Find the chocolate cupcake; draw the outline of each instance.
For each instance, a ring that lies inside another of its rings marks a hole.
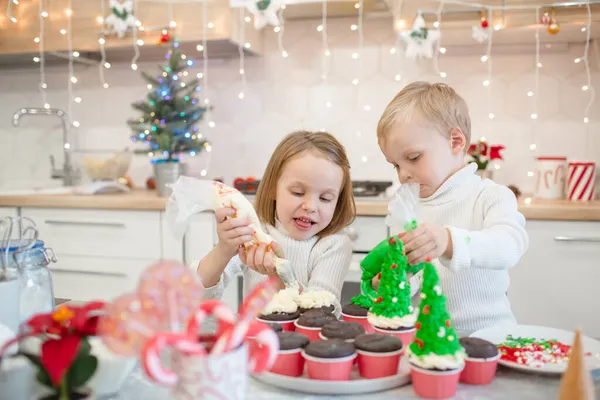
[[[311,310],[310,312],[302,315],[294,323],[297,332],[305,335],[312,341],[320,339],[319,335],[323,326],[331,322],[337,321],[337,319],[334,315],[318,310]]]
[[[381,378],[397,374],[400,360],[403,349],[403,345],[401,339],[390,335],[372,334],[364,334],[356,337],[354,344],[357,350],[358,356],[358,364],[359,374],[364,378],[370,379]]]
[[[366,352],[379,353],[387,353],[402,350],[403,346],[402,341],[398,338],[390,335],[372,334],[363,334],[356,337],[354,344],[357,350],[361,350]]]
[[[258,317],[256,319],[269,324],[279,324],[284,331],[294,331],[294,322],[300,315],[295,299],[297,292],[289,289],[285,289],[280,291],[276,294]]]
[[[337,339],[331,340],[321,340],[310,343],[305,349],[305,353],[310,356],[321,359],[333,359],[347,357],[355,354],[355,346],[351,343],[350,343]]]
[[[492,343],[486,340],[474,337],[464,337],[459,339],[460,344],[462,345],[466,352],[468,357],[474,359],[488,359],[496,357],[499,353],[497,347]]]
[[[304,348],[310,343],[307,337],[301,334],[294,332],[279,332],[277,335],[279,339],[280,347],[280,351],[294,350],[297,349]]]
[[[335,310],[336,297],[328,291],[320,290],[321,291],[309,290],[298,295],[295,300],[301,313],[304,313],[310,310],[316,309],[317,310],[321,310],[327,313],[333,313]]]
[[[342,315],[346,316],[361,317],[362,317],[366,318],[368,313],[369,309],[353,303],[349,303],[349,304],[344,305],[342,309]]]
[[[335,321],[324,325],[321,331],[320,335],[322,339],[330,340],[331,339],[339,339],[351,342],[358,336],[365,333],[364,327],[358,323],[354,322]]]
[[[309,344],[309,339],[304,335],[294,332],[278,332],[279,345],[278,356],[273,366],[271,367],[270,372],[281,375],[295,377],[302,376],[304,369],[304,358],[302,354],[303,349]]]
[[[303,316],[309,317],[316,316],[330,315],[334,316],[335,315],[331,312],[330,311],[319,308],[320,309],[311,309],[301,314]]]
[[[285,321],[291,321],[295,320],[300,316],[300,312],[299,311],[295,311],[295,312],[288,313],[284,312],[276,312],[268,314],[263,314],[259,315],[258,319],[265,321],[272,321],[276,322]]]

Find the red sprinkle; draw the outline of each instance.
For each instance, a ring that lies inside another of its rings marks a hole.
[[[448,318],[446,321],[445,319],[445,324],[447,328],[451,328],[451,322]]]
[[[422,326],[421,322],[417,322],[415,325],[416,330],[420,330]]]
[[[374,301],[377,303],[381,303],[383,300],[381,296],[380,296]]]
[[[430,312],[430,307],[429,305],[425,305],[423,308],[423,313],[424,315],[428,315]]]
[[[398,265],[394,263],[394,265],[393,263],[390,267],[390,269],[395,269],[399,266]]]
[[[392,244],[392,245],[396,243],[396,239],[393,237],[389,239],[389,243]]]

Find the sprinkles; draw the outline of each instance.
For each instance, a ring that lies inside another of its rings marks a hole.
[[[507,361],[535,368],[541,368],[548,364],[559,364],[568,362],[569,357],[571,350],[571,346],[562,343],[555,339],[547,340],[543,339],[516,337],[508,335],[503,343],[497,346],[501,354],[501,359]],[[592,353],[586,353],[587,357]]]

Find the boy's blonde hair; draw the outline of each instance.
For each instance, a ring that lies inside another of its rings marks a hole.
[[[401,123],[408,123],[416,114],[434,125],[442,135],[448,135],[451,129],[459,127],[466,138],[466,144],[470,143],[471,131],[471,123],[467,105],[463,98],[451,87],[443,83],[433,83],[418,81],[405,86],[386,107],[379,121],[377,128],[377,135],[379,143],[384,143],[394,124]]]
[[[350,165],[344,148],[338,140],[328,133],[320,132],[297,131],[290,134],[283,139],[274,151],[268,164],[264,175],[259,185],[256,197],[256,211],[260,220],[271,225],[275,225],[276,213],[276,199],[277,185],[284,167],[292,158],[307,152],[314,152],[342,168],[343,172],[343,178],[341,190],[339,194],[334,214],[330,224],[317,235],[321,237],[335,233],[346,227],[354,220],[356,211],[350,175]]]

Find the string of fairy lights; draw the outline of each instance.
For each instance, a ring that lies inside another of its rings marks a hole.
[[[75,61],[79,56],[79,52],[73,49],[72,10],[72,1],[68,0],[66,11],[66,26],[59,28],[60,34],[66,37],[68,61],[68,78],[67,82],[68,102],[67,106],[73,127],[77,128],[81,123],[74,117],[76,104],[82,103],[82,97],[76,94],[79,81],[75,71]],[[592,106],[595,100],[595,90],[592,85],[590,65],[590,52],[592,13],[589,0],[585,2],[575,2],[572,6],[585,6],[587,14],[586,23],[580,28],[585,35],[585,42],[583,54],[572,61],[577,64],[582,64],[585,74],[585,82],[582,82],[581,90],[588,95],[588,101],[583,112],[582,120],[586,125],[590,122]],[[39,64],[40,72],[39,88],[42,106],[50,109],[51,104],[48,98],[45,37],[48,32],[46,21],[49,15],[46,0],[38,0],[39,22],[39,33],[33,40],[38,46],[38,53],[32,60]],[[203,85],[203,100],[207,108],[205,115],[205,123],[208,128],[215,128],[215,123],[211,117],[211,102],[209,98],[207,39],[209,30],[214,29],[214,23],[208,20],[206,2],[203,2],[202,29],[202,42],[195,47],[201,53],[203,62],[202,71],[197,74]],[[433,28],[440,29],[444,7],[450,4],[468,6],[474,9],[480,9],[491,24],[494,12],[503,11],[531,9],[535,11],[536,22],[540,21],[541,5],[513,5],[491,6],[487,4],[457,0],[439,0]],[[355,4],[358,14],[358,20],[350,25],[351,31],[356,31],[358,36],[357,50],[351,53],[351,59],[357,60],[355,76],[350,83],[358,88],[363,83],[364,43],[364,7],[363,0],[358,0]],[[241,100],[245,98],[248,87],[244,49],[249,49],[252,44],[245,41],[245,24],[252,20],[241,7],[239,11],[239,38],[238,42],[240,87],[237,97]],[[496,117],[493,108],[492,56],[493,32],[504,29],[503,22],[498,22],[490,29],[485,53],[480,58],[481,62],[487,64],[487,74],[482,83],[486,89],[488,116],[491,121]],[[327,0],[322,0],[322,11],[321,22],[317,29],[321,37],[321,82],[324,86],[329,78],[331,66],[332,52],[329,46],[327,21],[328,19]],[[527,89],[526,95],[531,98],[532,104],[530,119],[536,122],[539,118],[538,108],[540,87],[540,70],[542,66],[540,54],[540,24],[536,23],[534,33],[535,39],[534,78],[533,87]],[[106,49],[107,34],[103,28],[100,33],[98,40],[101,59],[98,65],[98,71],[101,87],[110,88],[104,72],[112,66],[107,58]],[[136,20],[135,26],[131,30],[133,53],[130,69],[137,70],[140,53],[139,47],[144,45],[144,41],[136,34],[145,30],[141,21]],[[285,11],[286,7],[283,3],[278,10],[280,24],[273,29],[277,36],[278,53],[285,59],[290,55],[284,46],[285,22]],[[441,41],[437,41],[433,59],[433,69],[443,80],[449,76],[445,71],[440,69],[440,55],[446,54],[446,48],[442,46]],[[22,3],[18,0],[8,0],[7,4],[6,17],[13,23],[18,23],[16,8]],[[169,29],[177,26],[173,3],[169,3],[167,13]],[[100,14],[96,21],[103,26],[106,15],[105,0],[100,0]],[[533,128],[529,148],[533,153],[538,149],[536,129]],[[357,105],[365,111],[370,111],[370,105],[363,103],[357,90]],[[396,16],[394,22],[397,29],[405,29],[407,24]],[[400,54],[398,43],[389,50],[392,55]],[[331,99],[325,98],[324,107],[329,108],[333,107]],[[400,81],[402,76],[398,67],[393,80]],[[528,176],[533,176],[532,171],[527,171]],[[138,6],[134,0],[134,8]],[[206,174],[206,167],[202,172]]]

